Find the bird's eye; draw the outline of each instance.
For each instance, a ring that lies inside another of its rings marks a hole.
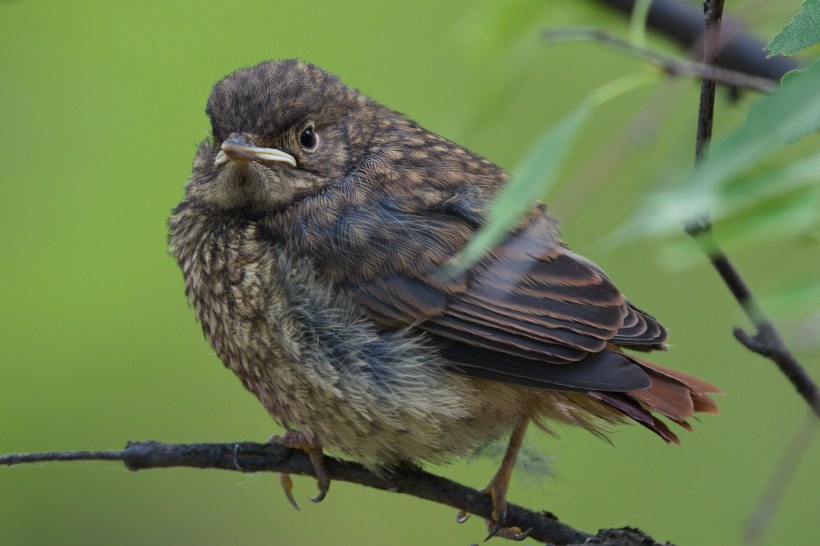
[[[314,128],[311,124],[304,129],[300,135],[299,140],[301,146],[307,149],[311,149],[315,147],[316,143],[316,136]]]

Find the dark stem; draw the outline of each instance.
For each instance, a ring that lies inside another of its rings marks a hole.
[[[820,417],[820,389],[789,350],[774,326],[765,314],[746,283],[713,236],[711,221],[706,216],[686,222],[685,231],[696,240],[757,330],[756,335],[750,335],[738,328],[734,329],[734,335],[746,348],[775,362],[783,374],[790,380],[818,417]],[[706,153],[711,139],[714,111],[715,85],[713,81],[703,80],[702,85],[697,129],[696,152],[696,163],[701,163]],[[705,4],[706,12],[706,30],[704,38],[704,64],[715,64],[720,48],[720,27],[724,0],[707,0]]]
[[[0,467],[51,461],[94,460],[121,460],[129,470],[174,467],[210,468],[244,472],[269,471],[314,476],[314,466],[305,452],[276,445],[246,442],[211,444],[171,444],[150,441],[146,442],[129,442],[123,451],[31,453],[0,456]],[[403,466],[389,473],[375,474],[362,465],[327,457],[327,469],[331,479],[354,483],[390,492],[403,493],[459,509],[489,520],[493,509],[491,498],[487,494],[427,472],[417,467]],[[586,543],[593,536],[558,521],[554,515],[546,512],[536,512],[510,503],[506,524],[532,530],[530,538],[558,545],[572,545]],[[624,546],[654,546],[655,542],[638,530],[602,530],[597,537],[618,536]]]
[[[695,157],[697,162],[702,162],[711,139],[714,115],[715,92],[716,86],[714,80],[702,79],[697,129]],[[704,54],[703,63],[708,66],[715,66],[720,49],[720,31],[724,0],[706,0],[704,4],[706,11],[706,19],[703,43]]]
[[[738,328],[734,328],[734,335],[747,349],[773,361],[784,375],[789,379],[817,416],[820,417],[820,389],[785,344],[777,330],[762,309],[746,283],[714,238],[711,224],[700,221],[687,223],[686,230],[697,242],[734,296],[749,319],[758,331],[753,336]]]

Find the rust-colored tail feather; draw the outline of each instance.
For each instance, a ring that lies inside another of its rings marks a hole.
[[[661,421],[642,405],[638,402],[629,396],[629,393],[616,393],[608,392],[590,391],[588,394],[614,408],[633,420],[652,431],[668,442],[679,444],[680,440],[668,427],[665,423]]]
[[[706,381],[688,374],[663,367],[625,353],[625,356],[638,365],[651,377],[652,385],[646,390],[632,391],[618,395],[611,393],[589,393],[593,396],[613,407],[654,432],[670,443],[680,443],[676,435],[662,422],[650,412],[657,412],[688,430],[693,429],[687,420],[699,412],[715,414],[720,413],[717,405],[708,394],[722,394],[721,390]]]

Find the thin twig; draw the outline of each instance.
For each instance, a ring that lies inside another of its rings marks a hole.
[[[733,28],[738,29],[729,36],[724,36],[717,61],[718,66],[752,75],[779,81],[784,74],[801,66],[795,59],[778,55],[768,59],[764,50],[765,42],[743,31],[740,23],[734,22]],[[703,38],[704,26],[703,15],[697,4],[687,0],[652,0],[647,19],[647,27],[678,43],[684,50],[701,51],[700,44]],[[598,2],[629,17],[632,13],[637,0],[597,0]]]
[[[745,313],[756,329],[754,336],[736,327],[733,332],[738,341],[751,351],[771,360],[775,363],[809,405],[817,417],[820,417],[820,389],[784,343],[778,331],[762,309],[746,283],[727,256],[715,240],[712,231],[712,225],[707,221],[696,222],[692,221],[686,225],[686,231],[695,239],[736,299]]]
[[[714,115],[715,92],[716,86],[715,81],[704,77],[702,81],[699,107],[696,139],[695,162],[700,163],[704,158],[711,139]],[[724,0],[706,0],[705,5],[706,12],[705,23],[705,30],[703,40],[703,65],[715,67],[720,50],[720,37]]]
[[[641,59],[647,60],[661,68],[666,73],[673,76],[695,76],[702,79],[733,87],[744,88],[761,92],[772,92],[777,86],[777,82],[773,80],[719,67],[709,64],[695,62],[665,54],[649,49],[639,47],[601,29],[593,27],[571,27],[565,28],[548,29],[541,35],[545,40],[553,42],[576,41],[593,41],[602,43],[612,46],[620,51]]]
[[[758,332],[753,336],[738,328],[734,328],[734,335],[746,348],[773,361],[790,380],[812,409],[811,424],[802,427],[791,443],[760,502],[748,524],[744,543],[757,543],[764,534],[776,506],[781,499],[794,468],[805,451],[817,423],[815,416],[820,418],[820,390],[786,346],[779,334],[760,306],[742,277],[718,244],[713,235],[711,222],[706,215],[686,223],[685,229],[695,240],[714,266]],[[696,147],[696,165],[704,159],[711,139],[714,109],[715,83],[704,79],[702,85],[698,121]],[[707,65],[716,63],[720,47],[720,27],[724,0],[706,0],[706,31],[704,37],[704,61]],[[810,425],[811,431],[804,431]]]
[[[22,464],[30,464],[42,462],[51,462],[60,461],[64,462],[75,461],[106,460],[124,460],[124,455],[125,451],[77,451],[73,452],[50,452],[32,453],[12,454],[0,456],[0,466],[12,466]]]
[[[756,334],[751,335],[738,328],[734,328],[734,335],[746,348],[775,362],[783,374],[790,380],[818,417],[820,417],[820,389],[786,346],[778,332],[762,309],[746,283],[714,238],[711,221],[706,216],[686,222],[685,231],[692,236],[710,260],[756,329]],[[698,119],[696,147],[696,163],[702,161],[707,151],[711,138],[714,108],[715,82],[703,79]],[[720,25],[724,0],[706,0],[706,33],[704,37],[704,59],[706,64],[714,64],[718,54],[720,42]]]
[[[97,460],[121,460],[129,470],[175,467],[209,468],[245,472],[269,471],[310,476],[314,476],[314,466],[305,452],[276,445],[246,442],[210,444],[171,444],[149,441],[145,442],[129,442],[122,451],[26,453],[0,456],[0,467],[52,461]],[[327,457],[327,470],[332,480],[346,481],[386,491],[402,493],[443,504],[488,519],[492,517],[493,504],[490,495],[410,466],[403,466],[388,473],[376,474],[359,464]],[[545,512],[536,512],[510,503],[505,524],[531,530],[530,538],[559,545],[572,545],[585,543],[594,536],[557,521],[555,515]],[[654,546],[655,542],[638,530],[624,529],[601,531],[597,537],[618,535],[624,546]]]

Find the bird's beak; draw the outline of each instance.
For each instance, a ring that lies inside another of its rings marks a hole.
[[[241,134],[236,134],[231,136],[222,143],[221,148],[214,161],[214,165],[218,166],[229,161],[236,160],[259,160],[272,161],[286,163],[293,167],[297,165],[295,158],[289,154],[278,149],[257,147],[250,139]]]

